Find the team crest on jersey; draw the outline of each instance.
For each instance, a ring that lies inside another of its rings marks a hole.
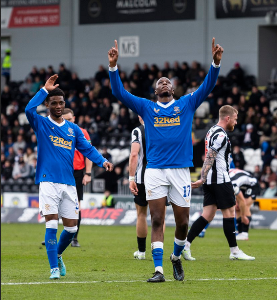
[[[173,115],[181,113],[180,108],[176,106],[175,105],[174,110],[175,114]]]
[[[45,210],[48,211],[50,210],[50,205],[49,204],[45,204]]]
[[[74,137],[76,137],[72,134],[74,134],[74,130],[72,128],[68,128],[69,134],[66,135]]]
[[[150,190],[147,191],[149,197],[150,196],[152,195],[152,191]]]
[[[155,113],[159,113],[160,109],[158,109],[154,108]]]

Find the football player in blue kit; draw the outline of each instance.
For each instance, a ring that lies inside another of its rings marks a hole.
[[[75,124],[64,119],[62,115],[65,104],[63,91],[54,84],[59,75],[53,75],[46,81],[45,86],[38,91],[25,108],[25,112],[29,122],[36,134],[38,146],[38,154],[36,176],[36,184],[39,184],[39,210],[41,215],[45,216],[46,225],[45,244],[50,267],[51,279],[58,279],[66,274],[66,270],[65,265],[62,259],[62,254],[67,247],[71,242],[77,230],[77,226],[79,214],[79,208],[74,176],[73,163],[75,148],[79,150],[83,155],[93,162],[107,171],[112,171],[113,165],[104,158],[85,138],[80,128]],[[44,102],[50,113],[48,117],[39,116],[36,111],[37,107]],[[57,238],[58,220],[61,216],[64,228],[57,243]]]
[[[212,44],[212,51],[213,61],[209,71],[202,84],[195,92],[181,97],[177,102],[174,98],[174,91],[170,80],[163,76],[157,81],[155,93],[157,97],[157,102],[134,96],[124,89],[117,67],[118,53],[118,46],[115,40],[115,46],[108,51],[109,67],[109,73],[113,95],[125,105],[143,118],[145,126],[147,165],[145,173],[145,186],[147,199],[150,210],[152,227],[151,238],[151,246],[155,269],[154,276],[147,282],[161,282],[165,281],[163,273],[163,246],[164,238],[163,229],[166,198],[171,203],[174,213],[176,225],[173,252],[170,257],[173,267],[173,275],[175,279],[180,281],[184,280],[184,273],[180,257],[184,246],[188,228],[190,200],[191,196],[191,183],[189,167],[193,167],[193,150],[191,134],[193,117],[196,110],[207,97],[213,89],[218,77],[223,49],[220,45],[216,45],[213,37]]]

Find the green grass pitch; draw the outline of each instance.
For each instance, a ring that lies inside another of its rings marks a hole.
[[[152,284],[145,281],[152,276],[154,269],[150,248],[150,227],[147,242],[146,261],[133,260],[133,253],[136,249],[136,234],[135,227],[113,226],[82,226],[79,235],[80,248],[69,247],[64,253],[63,258],[67,268],[67,275],[58,281],[50,282],[49,278],[50,274],[45,247],[40,244],[44,238],[45,224],[2,224],[1,249],[1,299],[52,299],[97,299],[149,299],[153,300],[158,299],[225,299],[277,299],[277,231],[250,229],[250,241],[239,241],[238,245],[245,253],[256,257],[256,261],[229,261],[229,249],[222,229],[208,228],[205,238],[196,238],[192,246],[192,255],[198,260],[189,262],[182,259],[185,272],[185,282],[174,281],[172,273],[172,267],[169,257],[173,248],[174,228],[166,227],[164,249],[164,271],[166,282]],[[58,237],[63,228],[59,225]]]

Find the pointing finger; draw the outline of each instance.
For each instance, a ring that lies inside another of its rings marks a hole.
[[[115,42],[115,49],[118,50],[118,44],[116,39]]]
[[[212,43],[212,49],[214,49],[215,39],[213,36]]]

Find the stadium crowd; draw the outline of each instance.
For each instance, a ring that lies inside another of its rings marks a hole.
[[[128,109],[112,95],[107,69],[100,65],[93,78],[80,80],[77,74],[67,69],[65,65],[61,63],[57,71],[51,66],[44,68],[33,67],[24,81],[18,82],[11,81],[3,87],[1,95],[1,173],[2,187],[5,187],[5,182],[25,182],[33,183],[36,168],[37,146],[36,136],[27,121],[24,110],[28,102],[43,85],[50,76],[57,73],[59,77],[57,82],[66,95],[66,107],[73,109],[77,124],[88,131],[93,145],[106,155],[110,156],[106,148],[128,148],[132,129],[139,125],[137,116]],[[233,157],[236,167],[244,169],[246,163],[243,151],[247,149],[261,149],[262,164],[255,166],[253,173],[261,185],[261,196],[269,188],[274,187],[276,193],[277,171],[277,92],[276,85],[259,89],[253,76],[246,75],[239,63],[235,63],[233,69],[225,76],[219,76],[215,87],[206,100],[209,108],[207,115],[202,117],[195,116],[193,127],[194,132],[206,128],[208,119],[217,119],[219,108],[226,104],[233,106],[239,111],[237,129],[230,135],[233,151]],[[206,75],[206,71],[199,62],[193,61],[190,66],[187,62],[180,63],[176,61],[171,65],[167,61],[161,69],[155,64],[149,66],[146,62],[141,67],[137,62],[129,75],[119,68],[120,76],[126,90],[137,96],[155,100],[154,90],[158,78],[164,76],[169,78],[175,90],[175,99],[179,99],[182,95],[194,92],[202,82]],[[48,115],[46,107],[42,104],[37,111],[44,116]],[[124,166],[116,174],[117,179],[124,178]]]

